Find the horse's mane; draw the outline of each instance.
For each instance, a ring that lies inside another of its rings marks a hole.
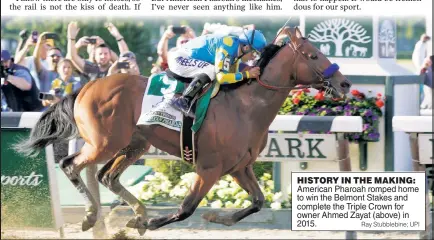
[[[276,54],[284,45],[280,46],[273,44],[268,44],[264,49],[260,59],[258,61],[255,66],[259,66],[261,70],[261,74],[263,72],[265,68],[271,60]]]
[[[255,65],[260,67],[261,73],[262,74],[265,68],[271,60],[276,54],[284,45],[280,46],[271,43],[266,46],[261,54],[261,58],[259,59]],[[222,85],[221,84],[220,89],[225,91],[235,89],[248,82],[249,81],[240,81],[242,82],[231,84]]]

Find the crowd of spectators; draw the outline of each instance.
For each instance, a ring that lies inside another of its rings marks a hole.
[[[105,27],[117,43],[119,52],[115,52],[100,36],[80,36],[80,29],[77,22],[70,22],[67,27],[67,48],[62,50],[59,46],[59,33],[51,32],[40,32],[34,31],[30,33],[25,29],[19,33],[20,40],[14,54],[7,50],[1,50],[1,92],[2,104],[1,111],[43,111],[48,107],[58,101],[67,94],[71,94],[89,81],[118,73],[141,74],[135,53],[130,52],[127,41],[113,23],[106,23]],[[174,48],[178,47],[197,36],[194,30],[186,25],[178,26],[168,25],[157,45],[157,51],[158,57],[149,73],[141,73],[145,75],[155,74],[163,71],[168,67],[167,60],[170,39],[177,38]],[[212,24],[206,23],[201,35],[210,33],[233,34],[237,35],[244,28],[254,27],[253,25],[239,26],[230,26],[219,24]],[[82,48],[86,48],[86,54],[80,54]]]

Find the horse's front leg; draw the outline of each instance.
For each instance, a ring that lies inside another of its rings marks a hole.
[[[254,174],[253,167],[252,165],[248,165],[247,167],[231,174],[235,181],[246,191],[253,197],[253,201],[251,205],[246,208],[231,214],[223,216],[219,216],[216,212],[211,212],[205,213],[202,217],[206,220],[212,222],[226,225],[230,226],[238,222],[244,218],[248,216],[261,210],[265,199]]]
[[[168,215],[163,217],[149,219],[147,228],[150,230],[154,230],[171,223],[184,220],[193,214],[199,204],[218,179],[220,178],[222,170],[222,166],[220,164],[207,169],[197,167],[195,180],[191,187],[190,193],[186,197],[177,212],[177,213]],[[216,161],[213,159],[209,159],[209,162]]]

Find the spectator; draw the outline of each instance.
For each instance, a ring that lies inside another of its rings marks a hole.
[[[163,34],[159,42],[158,43],[157,48],[158,58],[156,63],[151,65],[154,67],[151,70],[151,74],[160,73],[158,72],[164,71],[168,68],[167,59],[167,54],[169,50],[169,40],[173,38],[173,37],[177,35],[173,32],[173,25],[169,25]],[[196,37],[196,35],[193,29],[188,26],[184,25],[180,27],[185,28],[185,32],[180,34],[176,41],[176,47],[180,47],[183,44]]]
[[[21,31],[20,32],[19,34],[20,38],[17,45],[15,55],[16,57],[19,53],[19,52],[23,47],[29,36],[28,34],[28,30],[25,29]]]
[[[58,75],[56,70],[58,62],[63,58],[62,54],[60,49],[56,47],[52,47],[48,50],[46,58],[47,64],[48,62],[48,67],[43,66],[40,61],[41,57],[41,50],[46,41],[51,41],[45,37],[47,33],[42,33],[39,37],[38,42],[36,45],[34,52],[36,53],[34,58],[36,70],[38,74],[39,82],[40,86],[39,88],[41,92],[48,92],[51,88],[51,83],[54,79],[58,77]]]
[[[115,61],[113,65],[109,68],[108,75],[111,75],[117,73],[128,73],[134,75],[140,75],[140,71],[136,61],[136,57],[134,53],[127,51],[129,52],[122,53],[118,61]]]
[[[412,60],[414,65],[416,69],[416,73],[419,74],[420,68],[423,64],[426,57],[429,56],[430,53],[427,52],[427,48],[428,42],[432,38],[426,34],[425,33],[421,35],[420,39],[415,45],[414,50],[412,56]]]
[[[432,82],[432,72],[433,68],[432,64],[433,60],[433,55],[430,56],[426,58],[425,58],[420,72],[425,75],[424,76],[423,95],[423,99],[420,107],[423,109],[432,109],[432,91],[433,87]]]
[[[35,81],[37,88],[40,89],[40,81],[37,70],[35,65],[36,51],[33,51],[32,56],[26,56],[30,49],[30,48],[39,44],[40,45],[39,56],[41,65],[48,69],[49,67],[48,62],[46,59],[48,50],[55,46],[53,40],[44,41],[44,43],[39,42],[40,39],[35,30],[28,38],[22,49],[16,53],[15,58],[15,63],[25,67],[29,70],[32,76]]]
[[[1,87],[1,89],[4,94],[8,106],[14,111],[39,111],[42,109],[42,105],[38,98],[39,91],[33,78],[28,69],[23,66],[14,63],[9,51],[5,50],[1,50],[1,78],[4,78],[4,82]]]
[[[101,37],[97,36],[93,36],[89,37],[87,36],[83,36],[76,42],[75,46],[78,52],[81,47],[86,47],[87,49],[88,56],[87,61],[91,62],[92,63],[96,63],[95,56],[95,48],[100,45],[105,44],[105,42]],[[117,60],[118,58],[117,54],[112,50],[110,50],[110,55],[112,63],[113,62]]]
[[[191,27],[184,25],[180,26],[183,27],[185,29],[185,33],[179,34],[181,35],[177,38],[176,45],[177,48],[181,46],[183,44],[196,37],[196,35],[194,31]]]
[[[76,80],[73,76],[73,65],[71,60],[67,59],[63,59],[58,62],[57,69],[58,77],[52,81],[51,88],[49,93],[55,96],[53,100],[43,100],[42,104],[45,106],[51,105],[57,102],[66,95],[71,94],[76,91],[81,87],[80,81]]]
[[[159,42],[158,41],[157,50],[158,56],[157,63],[152,67],[155,67],[151,71],[151,73],[155,72],[156,73],[162,71],[163,71],[168,68],[167,59],[168,48],[168,44],[169,40],[175,36],[175,35],[172,30],[173,26],[171,25],[170,24],[163,34]]]
[[[79,29],[76,22],[70,22],[68,26],[68,52],[67,56],[71,57],[73,63],[78,70],[80,72],[88,78],[92,80],[106,76],[113,62],[112,59],[112,52],[108,46],[104,42],[101,38],[97,37],[96,38],[95,46],[90,51],[93,56],[91,54],[90,59],[94,58],[95,62],[85,60],[78,55],[78,51],[74,43],[76,39]],[[121,53],[128,51],[128,47],[124,40],[123,36],[122,36],[114,25],[109,22],[106,26],[109,31],[116,39]],[[81,38],[83,39],[79,45],[80,46],[84,46],[86,43],[89,44],[90,39],[85,39]]]

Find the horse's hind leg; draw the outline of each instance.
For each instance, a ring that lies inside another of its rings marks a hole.
[[[237,183],[253,197],[252,205],[246,208],[229,215],[224,216],[220,216],[215,212],[205,213],[202,217],[207,220],[211,222],[222,224],[230,226],[236,223],[246,217],[250,215],[259,211],[262,207],[265,199],[263,194],[259,186],[256,178],[254,174],[252,165],[246,166],[246,168],[231,174]]]
[[[122,173],[142,155],[149,149],[150,143],[136,131],[132,138],[132,140],[128,146],[120,151],[115,157],[108,161],[98,173],[96,179],[114,193],[118,195],[130,205],[136,214],[135,218],[129,221],[126,226],[132,228],[137,228],[141,236],[146,232],[146,224],[147,218],[145,206],[132,194],[122,186],[119,180]]]
[[[103,151],[98,151],[89,144],[85,144],[82,149],[78,152],[70,155],[60,160],[59,165],[65,174],[72,183],[82,195],[85,200],[85,205],[86,215],[83,220],[82,225],[82,231],[86,231],[94,226],[98,218],[98,212],[97,203],[84,183],[80,175],[81,170],[85,168],[86,166],[91,164],[95,164],[99,161],[104,159],[105,157],[108,158]]]
[[[148,230],[154,230],[171,223],[184,220],[193,214],[197,207],[204,197],[215,183],[220,177],[222,169],[220,164],[215,166],[207,168],[197,168],[195,181],[193,182],[190,193],[186,197],[178,210],[177,214],[171,214],[163,217],[157,218],[153,218],[149,219],[148,224]],[[214,163],[217,161],[214,159],[209,159],[209,163]]]

